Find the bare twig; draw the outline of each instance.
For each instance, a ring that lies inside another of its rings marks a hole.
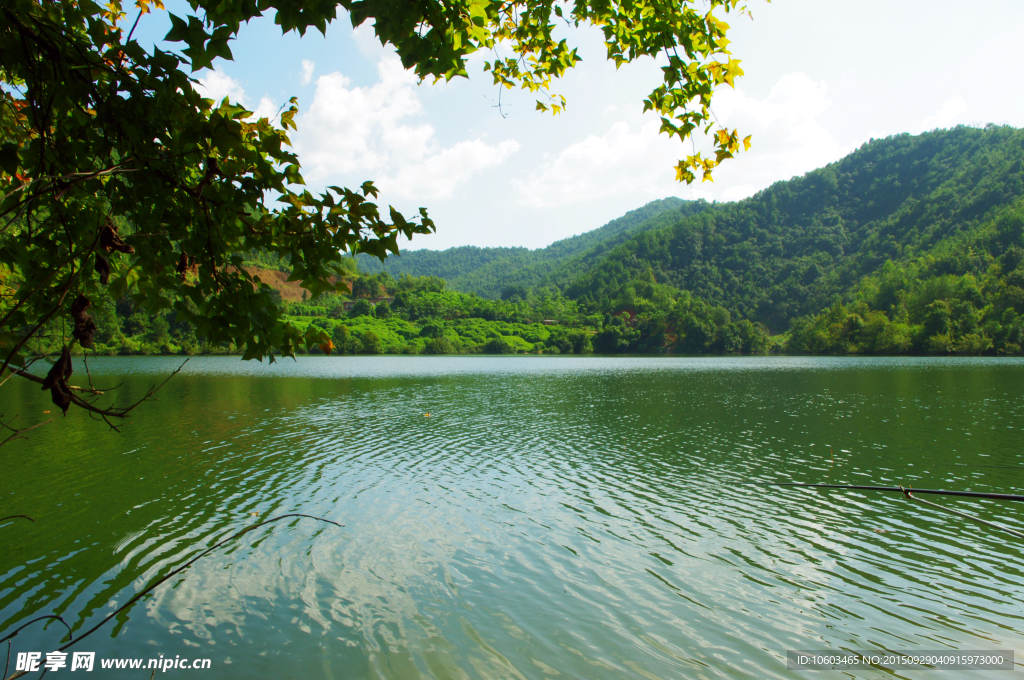
[[[107,418],[125,418],[135,408],[144,402],[150,400],[173,377],[180,372],[190,358],[186,358],[184,362],[162,382],[158,385],[152,386],[142,398],[127,407],[117,407],[101,408],[96,406],[75,393],[103,395],[102,391],[74,386],[69,386],[71,402],[87,411],[99,415],[115,432],[120,430],[112,423]],[[11,369],[13,373],[37,383],[42,384],[44,379],[31,373],[26,372],[19,369]]]
[[[0,518],[0,522],[3,522],[7,520],[18,518],[22,518],[32,522],[36,521],[29,516],[23,515],[12,515]]]
[[[59,271],[72,259],[73,256],[68,258],[62,263],[53,267],[50,273],[43,280],[40,284],[15,304],[13,308],[0,321],[0,327],[4,326],[8,320],[19,308],[25,302],[41,288]]]
[[[64,286],[56,306],[41,319],[37,325],[27,332],[7,355],[0,370],[0,375],[7,369],[11,361],[24,344],[28,342],[50,318],[62,308],[65,299],[82,270],[76,271],[72,268],[72,272]],[[93,253],[100,242],[101,229],[98,229],[95,238],[90,246],[81,257],[83,263]],[[63,268],[69,262],[74,263],[75,253],[71,252],[67,261],[59,267]]]
[[[7,376],[2,379],[4,380],[0,380],[0,386],[1,386],[7,382],[14,374],[13,372],[10,372]]]
[[[31,373],[20,369],[12,368],[11,373],[28,379],[34,382],[43,383],[44,379]],[[73,385],[69,385],[66,387],[70,390],[80,392],[87,394],[104,395],[106,392],[89,388],[84,388]]]
[[[144,11],[140,10],[131,28],[125,41],[126,46],[129,42],[130,43],[135,30],[138,25],[142,15]],[[122,64],[124,56],[122,52]]]
[[[114,174],[118,172],[132,172],[136,169],[121,169],[134,159],[129,160],[105,169],[91,172],[77,172],[59,176],[45,175],[38,177],[12,190],[4,196],[1,202],[5,202],[11,196],[19,192],[29,189],[35,185],[48,181],[52,183],[41,190],[32,198],[38,198],[40,194],[47,192],[61,183],[68,184],[84,181]],[[0,217],[7,213],[5,212]]]
[[[4,427],[12,431],[12,434],[2,441],[0,441],[0,446],[2,446],[13,440],[27,438],[23,436],[24,433],[52,422],[52,418],[45,421],[38,423],[35,425],[25,428],[17,429],[10,426],[5,423],[0,423]]]
[[[65,285],[56,306],[41,319],[38,324],[27,333],[20,340],[8,354],[0,368],[0,376],[6,368],[7,369],[12,359],[26,342],[36,334],[43,325],[57,312],[62,308],[65,298],[72,287],[81,270],[77,272],[73,272]],[[99,243],[99,230],[92,244],[85,254],[83,260],[91,254]]]
[[[35,335],[42,326],[46,324],[55,313],[60,310],[77,274],[73,274],[65,286],[56,306],[41,319],[38,324],[25,334],[9,353],[0,368],[0,376],[7,369],[11,361],[24,344]]]
[[[97,394],[101,395],[105,394],[105,391],[98,390],[95,386],[93,382],[87,360],[87,355],[83,353],[83,362],[89,382],[90,387],[89,392],[93,394]],[[107,388],[107,391],[113,391],[120,387],[124,383],[120,383],[112,388]]]
[[[15,637],[21,630],[34,623],[42,620],[53,619],[60,621],[68,630],[68,636],[73,642],[74,640],[70,626],[64,620],[60,615],[44,615],[31,620],[24,624],[5,637],[0,640],[0,642],[8,641]]]

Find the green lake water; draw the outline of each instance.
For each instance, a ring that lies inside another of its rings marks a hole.
[[[892,494],[772,488],[737,483],[756,481],[832,482],[1024,493],[1024,361],[1009,359],[425,357],[308,357],[267,366],[228,357],[194,358],[116,434],[77,409],[0,450],[0,515],[31,515],[0,526],[0,637],[39,614],[60,613],[79,635],[165,571],[252,522],[291,512],[323,516],[345,527],[294,518],[259,529],[208,556],[69,651],[95,651],[98,657],[206,657],[211,671],[169,670],[158,677],[350,679],[373,678],[742,678],[842,677],[786,670],[786,649],[1016,649],[1024,662],[1024,541]],[[135,399],[181,363],[170,356],[90,360],[97,387],[119,384],[118,401]],[[30,425],[54,408],[36,385],[14,380],[3,387],[0,412]],[[1024,532],[1024,504],[929,496],[932,500]],[[65,634],[61,625],[36,623],[14,638],[12,651],[52,651]],[[86,677],[150,678],[150,671],[98,671]],[[867,669],[852,676],[886,677],[886,671]],[[84,383],[80,362],[71,383]]]

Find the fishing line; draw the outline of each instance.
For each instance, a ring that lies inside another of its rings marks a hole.
[[[844,489],[849,490],[861,490],[882,491],[906,493],[902,486],[883,486],[861,485],[835,484],[760,482],[747,482],[742,484],[769,486]],[[928,489],[909,489],[914,493],[944,495],[963,497],[996,499],[1001,500],[1024,501],[1024,495],[963,491],[959,491]]]
[[[983,498],[1001,500],[1024,501],[1024,495],[961,491],[953,491],[930,489],[907,489],[901,485],[894,487],[863,485],[829,484],[797,483],[778,483],[750,482],[746,484],[773,486],[820,488],[900,492],[908,499],[942,510],[1010,534],[1018,538],[1024,539],[1024,534],[999,524],[944,506],[917,497],[912,494],[931,494],[975,498]]]
[[[955,466],[959,466],[977,468],[990,468],[1011,469],[1015,469],[1024,470],[1024,465],[1016,465],[1012,466],[1002,465],[973,465],[958,463],[955,464]]]
[[[901,485],[900,488],[907,498],[927,505],[959,516],[982,524],[1008,533],[1019,538],[1024,539],[1024,534],[996,523],[988,521],[972,515],[913,496],[911,491],[916,492],[921,490],[904,489]]]

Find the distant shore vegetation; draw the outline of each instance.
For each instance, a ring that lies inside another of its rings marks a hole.
[[[1003,125],[980,128],[966,127],[873,140],[836,163],[770,187],[743,201],[721,204],[666,198],[637,209],[601,228],[538,250],[459,247],[445,251],[414,251],[381,262],[364,256],[343,258],[346,294],[328,293],[313,298],[293,280],[289,260],[260,250],[237,254],[236,260],[269,291],[284,317],[303,336],[322,340],[296,349],[301,353],[362,354],[629,354],[1020,355],[1024,352],[1024,131]],[[234,353],[232,345],[209,344],[174,312],[148,313],[145,296],[130,292],[115,302],[98,301],[91,310],[97,326],[94,350],[98,355]],[[34,352],[57,352],[67,331],[54,321],[45,336],[34,341]],[[8,295],[18,286],[15,276],[0,277]]]
[[[604,313],[587,308],[555,291],[508,289],[501,301],[449,290],[444,280],[430,276],[393,278],[387,273],[355,277],[350,284],[354,294],[278,303],[290,322],[304,332],[310,325],[326,331],[332,343],[299,349],[299,354],[653,354],[702,354],[1021,355],[1024,342],[1024,249],[1012,247],[979,278],[971,274],[922,276],[923,268],[942,269],[942,263],[933,260],[904,267],[892,264],[862,282],[853,301],[836,303],[817,314],[796,318],[788,332],[772,335],[763,324],[733,317],[728,309],[655,283],[633,283]],[[125,298],[112,305],[100,306],[94,313],[99,328],[92,353],[99,355],[234,354],[234,346],[210,346],[186,323],[178,321],[175,313],[149,314]],[[52,352],[47,336],[37,341],[34,351]]]

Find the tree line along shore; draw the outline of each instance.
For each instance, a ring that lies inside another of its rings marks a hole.
[[[721,204],[671,198],[653,202],[598,229],[538,249],[461,247],[442,251],[412,251],[381,261],[365,255],[345,259],[345,286],[313,298],[294,281],[288,257],[262,251],[239,252],[236,259],[270,295],[285,321],[309,338],[316,334],[322,341],[297,348],[298,353],[364,354],[555,353],[719,354],[1020,355],[1024,346],[1024,131],[1005,126],[967,127],[873,140],[836,163],[770,187],[743,201]],[[174,311],[149,311],[146,296],[129,289],[119,300],[99,299],[90,311],[97,325],[91,352],[104,355],[234,353],[233,344],[210,344]],[[29,346],[33,352],[58,352],[65,333],[56,320]],[[17,273],[8,271],[0,282],[10,293],[18,288]]]

